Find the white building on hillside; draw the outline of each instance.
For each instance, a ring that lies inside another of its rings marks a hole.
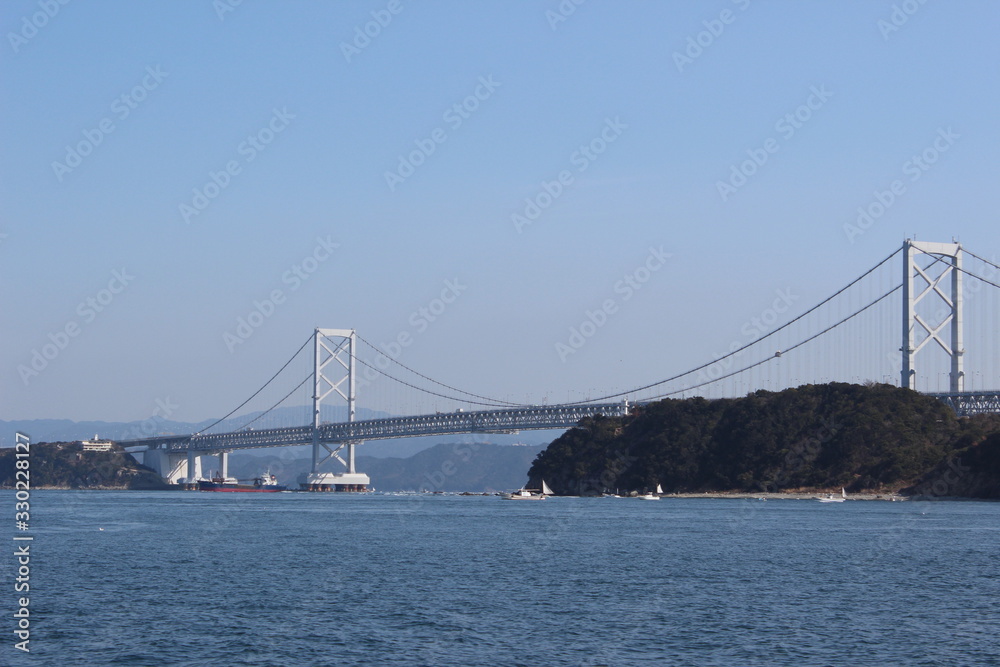
[[[96,434],[92,440],[86,440],[82,441],[83,451],[85,452],[89,451],[104,452],[110,451],[113,446],[113,442],[110,440],[100,440]]]

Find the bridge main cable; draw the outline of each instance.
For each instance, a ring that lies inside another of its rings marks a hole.
[[[399,383],[422,392],[443,398],[479,405],[491,406],[531,407],[527,404],[510,402],[465,391],[438,381],[425,375],[386,355],[373,344],[366,340],[359,334],[355,334],[357,338],[374,350],[387,358],[391,362],[424,379],[453,391],[488,402],[484,403],[476,401],[470,401],[465,398],[449,396],[416,386],[386,373],[382,370],[373,367],[358,357],[354,357],[356,361]]]
[[[655,400],[668,397],[720,381],[772,361],[781,355],[796,349],[822,336],[864,312],[902,288],[902,284],[899,284],[858,310],[821,331],[777,353],[773,356],[768,356],[754,363],[716,378],[688,387],[656,396],[648,400]]]
[[[895,250],[890,254],[870,269],[827,298],[791,320],[761,337],[754,340],[726,354],[687,371],[662,380],[621,392],[610,394],[592,399],[564,404],[567,405],[579,405],[623,397],[653,388],[684,377],[690,375],[728,358],[738,354],[782,331],[828,303],[871,274],[897,255],[902,250]],[[722,378],[717,378],[711,382],[715,382]],[[885,298],[886,294],[878,300]]]
[[[1000,266],[993,262],[984,258],[979,256],[971,251],[963,247],[962,251],[983,262],[990,265],[996,269],[1000,270]]]
[[[1000,288],[1000,285],[969,271],[963,267],[953,266],[956,269],[962,273],[996,288]],[[962,247],[962,251],[983,262],[999,270],[1000,266],[973,253]]]
[[[275,374],[247,399],[227,414],[206,427],[201,429],[193,435],[199,435],[212,428],[227,419],[243,407],[259,394],[284,371],[309,343],[313,339],[310,335],[303,344]],[[273,406],[262,414],[258,416],[254,421],[276,407],[277,406]],[[246,428],[252,421],[239,428]],[[289,396],[287,396],[280,401],[282,402]]]
[[[237,431],[240,431],[245,429],[275,409],[291,396],[308,381],[313,378],[312,374],[309,374],[295,387],[282,398],[266,410],[262,412],[253,419],[241,426]]]

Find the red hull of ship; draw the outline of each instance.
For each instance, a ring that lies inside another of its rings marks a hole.
[[[262,486],[222,484],[213,482],[199,482],[199,490],[203,491],[220,492],[240,492],[263,493],[271,493],[285,491],[288,487],[275,485],[266,485]]]

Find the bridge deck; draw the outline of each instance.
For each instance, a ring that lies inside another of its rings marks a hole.
[[[928,394],[946,403],[960,416],[989,413],[1000,413],[1000,391],[981,391],[979,392],[937,393]]]
[[[609,416],[622,416],[628,411],[625,403],[561,406],[537,406],[487,411],[474,411],[387,418],[350,422],[324,424],[320,426],[318,436],[320,442],[331,443],[467,433],[507,433],[530,430],[569,428],[577,424],[581,419],[598,414]],[[313,444],[313,430],[311,426],[253,430],[211,434],[196,434],[118,441],[124,447],[141,447],[179,452],[194,451],[205,453],[246,449]]]
[[[526,430],[570,428],[584,418],[597,414],[620,416],[627,413],[626,403],[609,404],[538,406],[497,410],[445,413],[324,424],[319,427],[319,441],[330,444],[436,435],[472,433],[508,433]],[[311,426],[241,431],[213,434],[196,434],[117,441],[121,446],[160,449],[178,452],[191,451],[207,453],[245,449],[313,444],[313,430]],[[946,403],[960,416],[985,413],[1000,413],[1000,391],[941,393],[927,394]]]

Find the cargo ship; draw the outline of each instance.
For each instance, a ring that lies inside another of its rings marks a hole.
[[[198,487],[200,491],[227,492],[278,492],[287,490],[287,486],[278,484],[276,476],[267,471],[262,475],[253,479],[251,484],[241,484],[233,478],[214,477],[209,480],[199,480]]]

